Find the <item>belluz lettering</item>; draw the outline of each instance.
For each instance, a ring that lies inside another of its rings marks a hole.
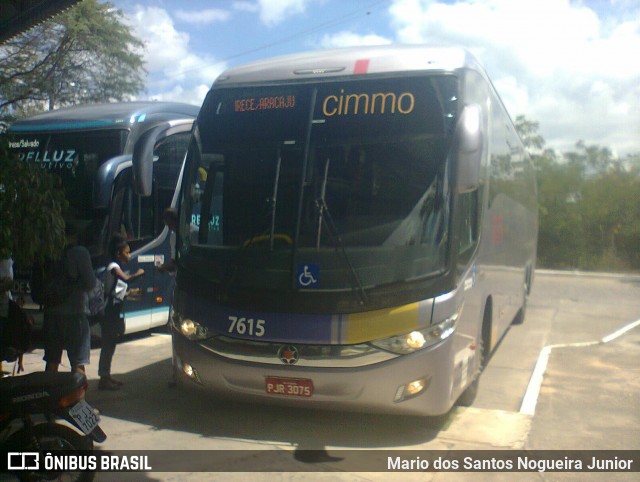
[[[61,149],[59,150],[47,151],[41,152],[43,151],[31,150],[24,153],[20,153],[19,158],[20,160],[30,162],[36,162],[62,164],[69,166],[73,165],[73,163],[76,157],[76,149]]]
[[[398,94],[392,92],[366,93],[353,93],[345,94],[344,89],[340,89],[340,95],[329,95],[325,97],[322,106],[323,114],[328,117],[334,116],[386,114],[409,114],[414,110],[415,104],[415,98],[413,94],[409,92],[405,92]]]

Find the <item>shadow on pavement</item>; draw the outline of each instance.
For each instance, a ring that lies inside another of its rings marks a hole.
[[[180,384],[174,388],[169,388],[170,360],[167,359],[118,376],[126,384],[121,390],[110,392],[97,390],[97,381],[92,381],[88,397],[89,402],[99,408],[103,415],[154,427],[159,430],[171,430],[196,434],[206,437],[220,437],[262,442],[293,444],[301,450],[320,450],[329,445],[350,448],[368,448],[415,445],[433,440],[449,421],[448,416],[427,418],[336,412],[245,403],[216,398],[211,394]],[[179,447],[191,450],[197,447]]]

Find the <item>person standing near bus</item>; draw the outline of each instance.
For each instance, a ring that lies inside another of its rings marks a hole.
[[[64,298],[54,305],[45,304],[43,329],[44,341],[44,359],[47,371],[58,371],[62,356],[62,352],[66,349],[72,370],[84,374],[86,365],[90,360],[90,326],[86,314],[87,294],[95,285],[96,279],[92,265],[90,253],[87,248],[78,244],[78,231],[74,225],[67,224],[65,228],[66,244],[62,258],[57,270],[62,272],[52,273],[53,280],[58,284],[65,284],[57,291],[64,294]]]
[[[122,308],[126,296],[140,296],[142,291],[140,288],[128,289],[128,282],[143,275],[144,269],[138,269],[135,274],[129,275],[121,269],[131,260],[130,247],[125,236],[116,233],[111,239],[109,245],[109,252],[111,260],[106,269],[105,292],[107,303],[105,310],[105,315],[100,322],[102,334],[102,344],[99,363],[99,373],[100,379],[98,387],[101,390],[117,390],[124,384],[111,376],[111,366],[118,339],[124,334],[124,320],[122,316]]]

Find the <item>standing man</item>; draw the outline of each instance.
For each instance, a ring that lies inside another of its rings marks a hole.
[[[59,278],[65,286],[65,297],[51,306],[45,306],[43,332],[44,336],[46,371],[58,371],[62,356],[62,351],[66,350],[72,370],[84,374],[86,365],[90,360],[90,326],[86,315],[87,305],[87,293],[94,287],[96,280],[89,251],[85,247],[78,244],[78,233],[74,226],[67,224],[65,229],[66,243],[60,268],[64,273],[58,273]]]

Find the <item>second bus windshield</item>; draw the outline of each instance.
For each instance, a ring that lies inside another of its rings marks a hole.
[[[214,90],[206,100],[199,119],[198,134],[189,154],[191,180],[184,206],[191,215],[183,216],[183,251],[188,255],[191,247],[211,248],[206,255],[225,271],[238,269],[226,255],[228,248],[266,253],[244,264],[245,276],[255,279],[261,271],[287,272],[286,278],[295,279],[296,266],[306,266],[322,278],[322,289],[353,289],[348,271],[353,269],[358,282],[365,288],[427,275],[443,268],[447,238],[448,216],[446,161],[457,109],[457,85],[455,77],[442,75],[370,80],[349,80],[316,84]],[[281,253],[292,253],[296,258],[293,262]]]

